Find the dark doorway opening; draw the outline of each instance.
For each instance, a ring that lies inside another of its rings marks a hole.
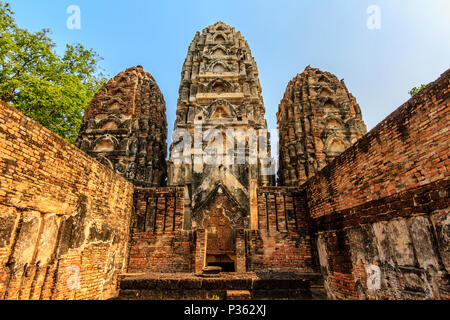
[[[221,254],[217,255],[207,255],[207,266],[211,266],[220,267],[222,268],[222,272],[236,272],[235,265],[235,258],[236,257],[225,254]]]
[[[234,262],[211,262],[213,263],[208,263],[208,266],[215,266],[220,267],[222,268],[222,272],[235,272],[235,266]]]

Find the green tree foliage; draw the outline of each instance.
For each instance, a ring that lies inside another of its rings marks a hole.
[[[409,92],[410,95],[413,96],[415,95],[425,88],[428,85],[423,84],[419,87],[416,87],[412,88]]]
[[[21,28],[16,24],[9,4],[0,2],[0,99],[9,103],[28,116],[62,137],[73,143],[76,139],[80,126],[83,113],[93,96],[105,81],[97,62],[102,59],[91,49],[85,49],[81,44],[67,45],[63,56],[58,55],[55,51],[55,44],[47,35],[51,32],[47,29],[33,33]]]

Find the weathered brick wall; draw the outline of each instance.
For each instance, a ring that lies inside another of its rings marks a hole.
[[[128,269],[128,273],[151,272],[200,272],[205,265],[206,245],[206,234],[204,229],[193,231],[182,230],[184,201],[184,188],[135,188],[135,208],[131,237]],[[242,272],[251,271],[260,272],[272,270],[282,272],[292,271],[299,272],[313,271],[313,261],[305,204],[305,194],[299,194],[297,188],[281,187],[266,187],[258,190],[258,222],[259,230],[236,229],[236,272]]]
[[[448,299],[450,294],[449,278],[450,258],[449,175],[449,100],[450,69],[436,81],[403,105],[303,186],[302,190],[306,192],[313,231],[327,290],[331,298],[346,299],[350,298],[393,299]]]
[[[132,273],[139,272],[190,272],[194,269],[195,236],[194,232],[182,230],[183,222],[184,198],[184,188],[180,187],[168,187],[166,188],[135,188],[134,204],[135,210],[133,217],[131,236],[128,268],[128,272]]]
[[[6,104],[0,102],[0,299],[106,299],[117,295],[117,275],[124,270],[133,192],[133,186],[125,180],[62,139]]]
[[[267,187],[258,189],[258,230],[246,230],[246,255],[248,271],[271,271],[285,272],[289,271],[300,272],[304,272],[313,271],[314,267],[313,259],[311,251],[311,240],[309,234],[309,227],[307,215],[305,194],[299,193],[297,188],[283,187]]]

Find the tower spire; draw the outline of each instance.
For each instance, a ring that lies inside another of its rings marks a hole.
[[[267,170],[274,163],[270,157],[270,144],[268,140],[267,125],[264,117],[265,111],[258,74],[258,69],[247,42],[234,28],[220,21],[203,29],[202,33],[196,35],[190,45],[182,70],[173,143],[170,149],[169,174],[169,186],[186,186],[188,190],[185,203],[186,228],[202,228],[209,212],[217,206],[224,208],[224,215],[234,223],[233,227],[245,227],[250,225],[250,213],[256,210],[256,187],[272,184],[274,175]]]

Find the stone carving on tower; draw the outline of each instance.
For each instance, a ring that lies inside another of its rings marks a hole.
[[[150,74],[145,72],[141,66],[136,66],[121,72],[104,85],[92,100],[84,115],[76,145],[81,149],[133,183],[134,185],[142,187],[157,187],[165,185],[167,176],[166,161],[167,147],[166,143],[167,129],[165,101],[154,79]]]
[[[211,231],[219,225],[230,225],[234,228],[250,228],[251,223],[250,214],[256,214],[256,189],[260,186],[272,185],[274,182],[273,161],[270,155],[270,146],[264,107],[256,62],[244,37],[233,28],[221,22],[205,28],[202,33],[197,32],[189,48],[182,70],[173,140],[170,150],[168,184],[172,186],[186,186],[185,215],[185,229],[205,228]],[[229,230],[221,234],[226,238]],[[224,250],[217,247],[217,253]]]
[[[280,185],[293,186],[301,185],[354,143],[367,132],[362,116],[360,108],[355,98],[349,93],[343,80],[339,81],[337,77],[330,73],[315,68],[307,67],[303,73],[298,75],[289,82],[277,114],[277,119],[280,143],[279,144],[279,160],[278,181]]]

